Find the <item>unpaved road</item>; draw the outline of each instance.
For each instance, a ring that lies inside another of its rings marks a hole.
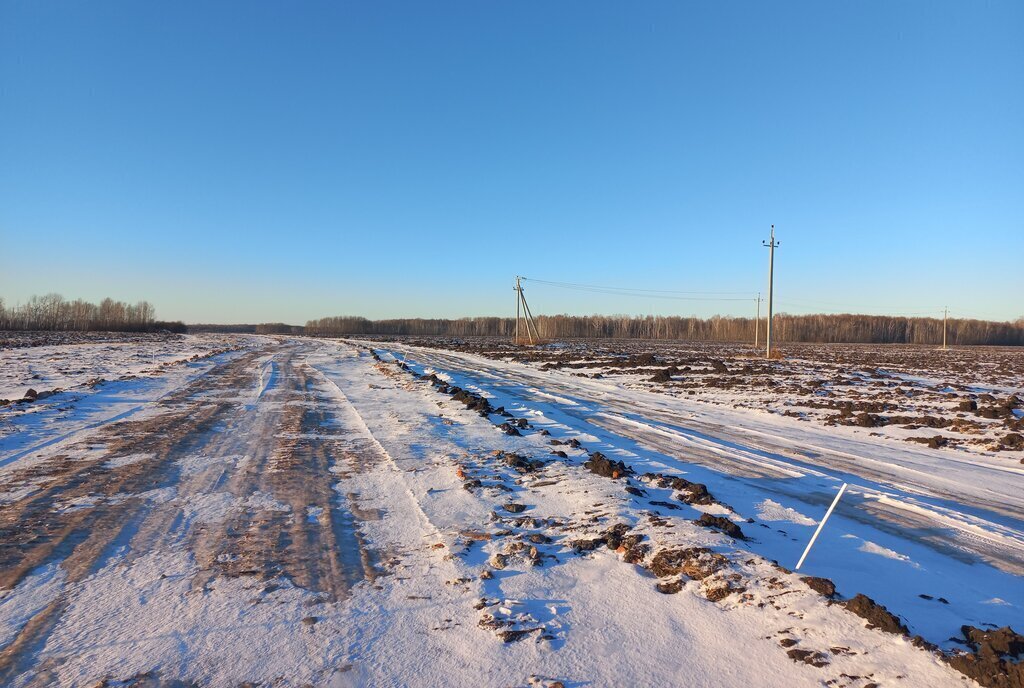
[[[83,433],[44,461],[5,476],[6,484],[32,483],[40,488],[27,497],[4,505],[0,513],[0,589],[14,589],[32,571],[58,561],[66,576],[65,587],[80,582],[109,564],[112,558],[127,562],[177,546],[187,551],[199,566],[188,585],[200,591],[219,577],[254,576],[265,581],[285,576],[299,586],[334,601],[345,597],[356,582],[375,575],[371,560],[354,527],[352,516],[333,488],[332,468],[353,472],[375,459],[364,443],[350,438],[332,397],[325,396],[320,376],[301,360],[309,345],[287,344],[268,352],[253,352],[217,366],[206,375],[157,402],[155,412],[146,420],[114,422]],[[49,659],[39,662],[35,651],[43,645],[67,609],[68,599],[61,594],[34,613],[14,639],[0,653],[0,683],[6,684],[31,668],[38,674],[32,684],[47,685]]]
[[[774,505],[791,523],[716,501],[694,507],[658,484],[596,475],[583,466],[590,449],[622,456],[638,468],[682,472],[702,468],[706,455],[693,451],[694,464],[679,471],[680,441],[661,459],[632,451],[658,433],[599,433],[601,418],[635,422],[640,408],[630,400],[588,396],[562,382],[510,377],[508,370],[483,369],[479,360],[445,358],[409,348],[410,365],[445,367],[499,398],[524,422],[520,435],[499,430],[508,415],[478,413],[400,365],[376,361],[364,344],[278,339],[259,348],[216,356],[204,371],[121,419],[82,425],[73,414],[79,400],[54,398],[55,413],[69,413],[66,424],[35,431],[36,450],[12,440],[3,468],[0,507],[0,684],[17,686],[172,685],[554,685],[785,685],[963,685],[963,678],[930,653],[865,625],[756,552],[771,532],[799,531],[807,517]],[[911,629],[941,641],[961,624],[1000,619],[963,617],[979,603],[954,597],[936,613],[910,617]],[[715,570],[684,575],[653,564],[656,553],[698,546]],[[742,542],[693,521],[706,512],[733,520],[755,536]],[[634,537],[631,552],[607,542],[609,527]],[[728,493],[737,476],[726,471],[707,487]],[[561,459],[552,454],[552,440],[564,449]],[[800,546],[793,533],[776,536]]]

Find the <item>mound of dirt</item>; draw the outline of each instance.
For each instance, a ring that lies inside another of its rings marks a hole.
[[[629,525],[620,523],[613,526],[606,530],[604,534],[608,548],[612,550],[617,550],[623,544],[623,540],[626,534],[633,528]],[[642,534],[640,537],[642,540]]]
[[[622,461],[610,460],[601,453],[596,451],[591,453],[588,461],[584,463],[584,466],[594,473],[607,478],[617,479],[626,475],[631,472]]]
[[[657,577],[662,578],[683,574],[695,580],[701,580],[727,567],[729,562],[727,558],[706,548],[700,547],[693,547],[682,549],[664,549],[654,555],[649,568]]]
[[[1013,450],[1024,449],[1024,436],[1018,433],[1009,433],[1000,439],[1000,443],[1002,447]]]
[[[681,591],[683,584],[681,580],[676,580],[674,581],[665,581],[657,583],[655,587],[661,594],[674,594]]]
[[[936,449],[947,446],[948,442],[948,438],[940,435],[936,435],[931,437],[910,437],[906,440],[919,443],[926,444],[929,448]]]
[[[887,419],[880,415],[864,412],[863,412],[852,418],[854,419],[846,424],[855,425],[861,427],[882,427],[888,424]]]
[[[908,635],[908,629],[896,616],[870,598],[862,594],[858,595],[842,604],[849,611],[866,620],[870,628],[877,628],[885,632],[902,635]]]
[[[947,656],[946,660],[953,668],[976,681],[983,686],[994,688],[1024,688],[1024,637],[1007,626],[996,630],[985,630],[966,625],[961,628],[967,645],[972,648],[973,653],[964,653]]]
[[[607,542],[606,538],[602,537],[595,538],[586,538],[573,540],[568,543],[571,548],[577,553],[588,551],[593,551],[606,544]]]
[[[468,409],[477,411],[482,415],[487,415],[493,412],[489,401],[481,396],[457,387],[451,387],[452,398],[465,404]]]
[[[657,364],[657,359],[655,355],[651,353],[644,353],[633,358],[632,361],[633,365],[640,366],[649,366]]]
[[[672,381],[672,375],[668,369],[658,371],[652,376],[649,381],[656,383],[666,383]]]
[[[811,589],[826,597],[830,598],[835,596],[836,592],[835,584],[829,579],[821,577],[806,576],[801,578],[801,581],[808,585]]]
[[[714,372],[723,374],[729,372],[729,370],[725,364],[720,360],[714,359],[709,362]]]
[[[623,560],[625,563],[638,564],[646,557],[650,550],[650,545],[646,543],[638,543],[627,546],[626,541],[630,538],[643,536],[628,536],[620,547],[623,552]]]
[[[544,462],[536,460],[530,460],[516,453],[510,452],[498,451],[496,454],[497,459],[518,472],[524,474],[533,472],[543,467]]]
[[[696,522],[697,524],[707,528],[715,529],[731,537],[738,539],[746,539],[740,528],[737,524],[727,518],[720,516],[715,516],[705,513]]]
[[[787,655],[795,662],[803,662],[812,666],[819,668],[829,665],[828,657],[819,652],[795,648],[787,651]]]
[[[678,478],[674,483],[682,481],[687,485],[679,486],[673,483],[673,488],[681,491],[677,498],[686,503],[693,505],[708,505],[716,503],[714,498],[707,489],[706,485],[699,483],[692,483]]]
[[[641,478],[661,488],[670,488],[683,493],[676,497],[687,504],[709,505],[717,502],[704,484],[691,482],[682,478],[669,476],[658,473],[645,473]]]

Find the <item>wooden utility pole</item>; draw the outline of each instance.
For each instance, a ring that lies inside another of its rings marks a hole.
[[[948,310],[948,306],[944,308],[943,329],[943,342],[942,349],[945,350],[947,349],[947,330]]]
[[[516,312],[515,337],[514,342],[515,346],[519,346],[519,332],[520,312],[521,294],[520,279],[517,275],[516,280],[516,285],[514,289],[516,292]]]
[[[540,337],[539,332],[537,329],[534,318],[527,302],[525,298],[525,294],[520,290],[525,315],[525,319],[528,335],[532,327],[532,335],[530,335],[531,345],[534,343],[534,336],[539,343]]]
[[[539,340],[540,336],[531,312],[527,303],[521,284],[521,277],[517,276],[515,290],[517,294],[516,313],[515,346],[519,346],[519,324],[522,316],[527,334],[531,345],[533,345],[535,336]],[[523,316],[520,315],[522,309]]]
[[[761,243],[765,246],[769,248],[768,298],[768,310],[766,332],[766,358],[771,358],[771,339],[772,327],[773,305],[773,274],[774,250],[780,243],[775,241],[774,232],[774,225],[771,225],[770,241]]]
[[[761,296],[759,292],[756,299],[757,307],[755,325],[755,351],[759,346],[759,335],[760,313]]]

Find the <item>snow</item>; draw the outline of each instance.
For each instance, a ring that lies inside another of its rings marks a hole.
[[[796,525],[811,526],[815,526],[817,522],[805,516],[793,508],[787,507],[771,499],[766,499],[756,506],[758,509],[757,514],[759,518],[765,521],[780,521],[792,523]]]
[[[53,602],[62,591],[66,574],[56,561],[35,570],[12,590],[0,591],[0,647],[5,647],[12,642],[22,627],[37,613]]]
[[[911,560],[909,556],[905,555],[867,540],[863,540],[858,549],[860,551],[907,563],[916,568],[918,568],[917,564]],[[842,537],[853,538],[857,537],[852,535],[845,535]]]
[[[967,457],[945,474],[947,454],[749,410],[724,408],[474,355],[381,343],[382,356],[479,392],[533,426],[516,437],[498,431],[499,416],[483,417],[392,364],[375,364],[365,349],[343,342],[262,338],[204,360],[167,366],[144,380],[121,380],[69,396],[57,407],[7,415],[14,430],[0,437],[0,482],[7,509],[21,508],[38,489],[53,490],[53,518],[75,519],[87,544],[90,524],[117,507],[126,515],[92,566],[82,567],[54,557],[0,593],[0,648],[24,633],[29,620],[53,613],[21,657],[10,685],[48,684],[69,686],[152,680],[210,685],[542,685],[557,680],[569,685],[818,686],[823,684],[935,686],[968,684],[935,656],[903,638],[867,628],[862,619],[826,601],[772,561],[794,564],[840,483],[851,485],[800,573],[833,577],[844,596],[863,591],[904,616],[913,631],[942,644],[964,623],[1013,623],[1024,606],[1019,569],[1024,538],[1018,507],[1021,474]],[[651,568],[625,563],[623,553],[604,547],[576,552],[570,542],[599,536],[612,524],[624,524],[657,550],[708,547],[726,567],[701,580],[682,577],[678,594],[662,594]],[[599,477],[581,465],[594,450],[635,468],[706,484],[716,503],[690,506],[665,489],[634,478],[644,497],[624,492],[625,481]],[[145,422],[168,435],[182,412],[210,418],[203,429],[152,450],[108,448],[101,434],[115,419]],[[749,539],[739,541],[693,523],[703,513],[724,516],[741,526]],[[110,374],[133,370],[135,359],[105,348],[92,361]],[[500,459],[502,450],[545,461],[545,466],[522,474]],[[64,498],[59,483],[69,463],[82,466],[81,487]],[[828,665],[816,668],[788,657],[788,646],[823,653]],[[126,478],[114,491],[88,480],[106,474]],[[311,565],[334,542],[330,569]],[[586,449],[550,446],[551,440],[579,439]],[[502,631],[523,631],[525,639],[503,643]],[[211,381],[219,366],[236,374]],[[535,542],[538,565],[526,554]],[[950,485],[964,482],[955,500]]]
[[[139,453],[115,457],[106,462],[107,468],[117,468],[154,458],[152,454]]]
[[[850,486],[800,572],[834,579],[841,591],[862,592],[904,615],[912,630],[940,644],[958,633],[962,623],[1019,624],[1024,605],[1024,467],[983,457],[967,457],[878,437],[866,437],[851,427],[821,427],[763,411],[729,408],[554,370],[542,371],[515,361],[486,359],[470,353],[387,343],[377,349],[403,352],[412,369],[446,370],[454,384],[485,393],[495,406],[504,406],[518,417],[531,412],[555,439],[587,435],[586,448],[620,458],[640,472],[653,471],[685,476],[689,480],[715,486],[712,491],[743,517],[755,515],[767,499],[800,513],[810,521],[756,529],[752,550],[790,566],[794,565],[842,481]],[[864,539],[909,559],[890,559],[859,547]],[[999,614],[981,603],[995,592],[1011,603]],[[567,404],[531,392],[540,387],[573,403]],[[923,593],[950,600],[940,607],[919,597]]]

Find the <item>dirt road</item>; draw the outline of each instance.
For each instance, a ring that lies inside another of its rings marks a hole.
[[[483,376],[477,362],[435,358],[409,349],[410,367],[449,365],[495,403],[480,409],[480,397],[454,395],[446,382],[376,356],[367,346],[303,339],[269,340],[260,348],[218,355],[196,375],[107,422],[81,424],[73,411],[92,396],[53,398],[53,425],[34,429],[35,450],[13,437],[0,460],[0,684],[17,686],[280,685],[667,685],[686,675],[691,685],[865,686],[911,675],[928,685],[959,685],[962,679],[933,653],[871,628],[756,552],[771,533],[798,532],[813,520],[775,503],[789,522],[712,497],[694,503],[638,473],[656,465],[631,434],[600,434],[594,418],[638,409],[627,400],[567,399],[572,389],[557,381],[542,389],[531,381]],[[952,598],[939,617],[912,617],[912,631],[941,635],[975,602]],[[584,464],[598,451],[624,458],[637,468],[602,476]],[[728,474],[707,483],[711,493],[729,493],[736,477]],[[663,456],[660,470],[697,471],[700,460],[683,470]],[[135,381],[104,391],[113,404]],[[735,539],[721,529],[731,522],[749,534]]]
[[[254,352],[214,367],[208,374],[156,403],[155,414],[145,420],[116,422],[88,431],[45,461],[6,476],[8,484],[30,482],[39,488],[31,494],[0,509],[0,587],[11,590],[38,568],[58,562],[65,575],[64,585],[72,587],[117,559],[125,563],[176,547],[190,554],[198,568],[188,585],[201,591],[219,577],[254,576],[265,581],[283,577],[332,601],[344,598],[356,582],[375,575],[370,555],[358,536],[346,500],[332,489],[338,473],[357,471],[376,459],[372,446],[353,437],[337,413],[336,399],[324,392],[322,378],[301,360],[309,345],[280,345],[272,352]],[[0,683],[6,683],[38,662],[36,684],[46,685],[48,658],[40,661],[34,651],[43,645],[68,608],[67,596],[59,595],[32,615],[15,639],[0,652]]]

